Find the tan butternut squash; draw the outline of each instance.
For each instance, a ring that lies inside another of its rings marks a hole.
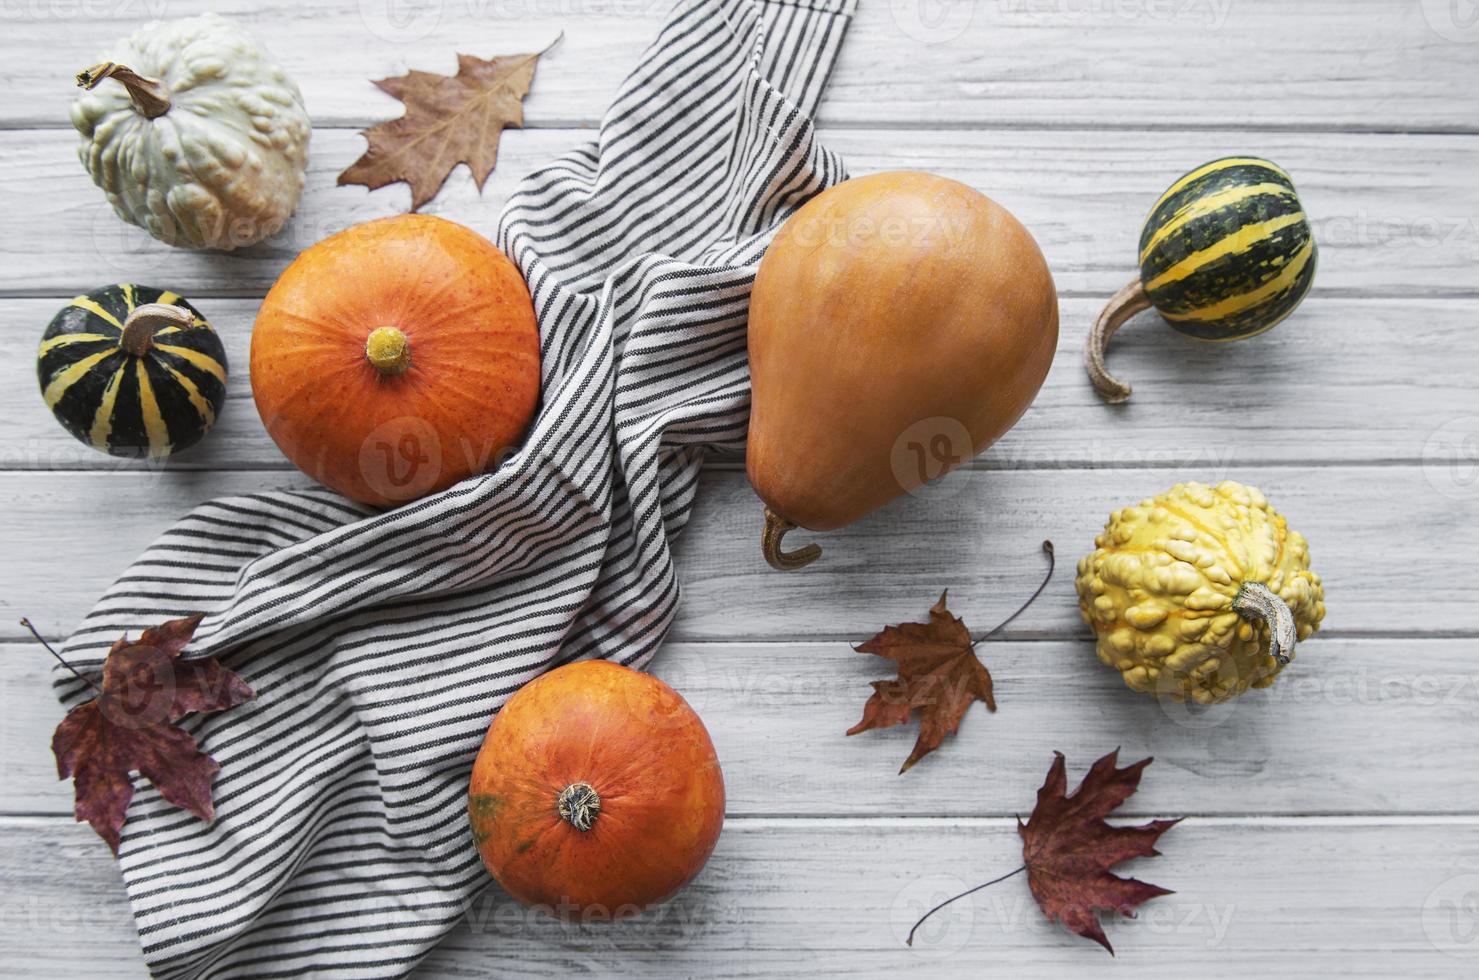
[[[974,189],[953,180],[921,172],[892,172],[851,179],[816,196],[785,223],[759,266],[750,306],[749,349],[753,394],[747,453],[748,478],[766,505],[765,558],[784,571],[807,565],[821,552],[815,543],[791,553],[781,551],[781,536],[797,526],[820,532],[842,527],[982,452],[1017,421],[1036,395],[1049,369],[1057,345],[1058,311],[1052,276],[1033,237],[1010,213]]]

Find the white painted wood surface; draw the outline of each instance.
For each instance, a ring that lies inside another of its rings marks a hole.
[[[912,167],[933,170],[980,188],[1016,214],[1038,238],[1061,292],[1105,298],[1133,277],[1140,224],[1161,190],[1188,168],[1206,160],[1247,151],[1268,156],[1293,172],[1321,245],[1317,293],[1368,296],[1469,296],[1479,289],[1479,149],[1468,135],[1315,133],[1267,131],[1013,130],[861,130],[823,129],[823,136],[856,173]],[[167,273],[171,285],[190,296],[262,295],[298,251],[353,223],[406,210],[410,199],[405,184],[376,191],[335,185],[337,175],[363,152],[364,142],[353,130],[319,129],[313,135],[305,200],[283,232],[260,245],[226,254],[181,252],[118,220],[75,159],[76,135],[70,131],[0,131],[0,185],[14,229],[47,229],[47,234],[11,235],[0,243],[0,258],[9,280],[29,295],[67,294],[84,274],[91,281],[145,281]],[[462,167],[425,212],[450,217],[492,235],[505,194],[526,171],[590,137],[591,130],[532,130],[504,135],[498,166],[480,197]]]
[[[1109,932],[1117,959],[1043,921],[1020,875],[930,923],[908,948],[902,940],[919,913],[950,893],[1009,870],[1021,860],[1013,819],[936,819],[805,818],[731,820],[705,872],[673,901],[621,926],[565,924],[526,912],[492,886],[469,908],[463,923],[427,960],[418,976],[499,979],[510,977],[884,977],[974,978],[994,976],[1043,980],[1117,973],[1170,980],[1262,974],[1306,978],[1448,978],[1473,976],[1443,937],[1443,905],[1462,869],[1479,869],[1479,825],[1471,818],[1190,818],[1161,839],[1163,856],[1139,867],[1149,878],[1177,889]],[[25,962],[31,978],[141,977],[127,935],[132,927],[110,857],[82,835],[57,835],[48,820],[0,817],[0,860],[10,871],[0,887],[10,962]]]
[[[1479,123],[1472,110],[1479,86],[1469,54],[1438,31],[1463,34],[1463,5],[1436,29],[1416,0],[947,0],[882,0],[856,18],[819,119],[856,128],[1064,127],[1353,129],[1387,131],[1475,132]],[[297,79],[316,125],[343,126],[398,116],[398,104],[369,85],[368,79],[415,69],[452,72],[457,49],[481,55],[542,49],[563,30],[565,38],[543,65],[526,113],[530,127],[592,126],[600,119],[611,94],[670,9],[669,0],[333,0],[215,0],[186,4],[173,0],[14,0],[0,52],[12,96],[0,110],[0,126],[63,127],[74,73],[153,14],[172,17],[210,8],[241,19],[267,40]],[[1447,16],[1446,2],[1430,4],[1435,18]]]
[[[1113,966],[1147,976],[1469,977],[1479,959],[1479,608],[1470,589],[1479,541],[1479,459],[1449,459],[1455,435],[1479,436],[1479,29],[1465,21],[1467,0],[980,0],[864,0],[821,114],[825,137],[857,171],[930,168],[978,185],[1020,215],[1042,242],[1064,296],[1060,356],[1040,397],[1018,427],[968,471],[826,539],[821,564],[784,578],[758,560],[758,506],[735,459],[712,465],[677,553],[686,603],[656,667],[704,714],[726,768],[731,816],[714,861],[675,902],[623,928],[569,927],[525,916],[493,887],[420,972],[426,977],[782,975],[1092,977]],[[137,977],[144,973],[118,877],[101,843],[70,820],[70,786],[56,781],[47,744],[60,712],[47,691],[48,662],[14,624],[22,614],[61,637],[132,556],[195,501],[299,481],[263,433],[250,403],[246,350],[257,301],[292,255],[330,231],[407,206],[404,189],[334,188],[334,176],[361,151],[354,127],[398,113],[368,80],[412,67],[446,71],[457,48],[485,55],[565,40],[543,63],[526,108],[529,130],[507,134],[499,168],[481,199],[461,169],[429,210],[489,232],[506,190],[524,171],[585,138],[668,6],[654,0],[420,0],[391,8],[381,0],[51,1],[5,5],[1,32],[0,335],[20,352],[0,367],[0,508],[6,528],[0,578],[0,953],[7,970],[42,977]],[[209,7],[243,18],[263,34],[301,84],[316,124],[307,197],[281,239],[231,256],[174,253],[117,221],[76,163],[66,119],[71,73],[152,12],[176,17]],[[1184,478],[1257,483],[1309,538],[1329,595],[1329,621],[1275,688],[1211,712],[1186,712],[1137,697],[1097,663],[1073,608],[1070,569],[1110,510]],[[1130,277],[1139,220],[1166,182],[1200,160],[1238,150],[1268,154],[1294,171],[1323,249],[1317,291],[1292,321],[1258,340],[1220,348],[1191,344],[1147,316],[1125,330],[1110,357],[1137,392],[1121,409],[1100,406],[1080,374],[1078,343],[1103,299]],[[231,402],[211,439],[159,472],[93,455],[57,428],[36,396],[30,349],[52,311],[73,293],[124,278],[175,286],[199,301],[225,336],[234,367]],[[1127,813],[1192,815],[1136,873],[1178,891],[1109,929],[1118,959],[1044,924],[1019,877],[964,903],[912,950],[899,941],[914,913],[947,891],[1008,871],[1020,858],[1011,816],[1027,812],[1054,749],[1066,752],[1074,775],[1112,747],[1157,758]],[[987,648],[1001,710],[971,709],[958,737],[902,778],[913,729],[842,737],[886,663],[847,648],[887,621],[918,617],[944,587],[973,628],[989,627],[1037,583],[1043,537],[1058,544],[1059,574],[1045,598]]]

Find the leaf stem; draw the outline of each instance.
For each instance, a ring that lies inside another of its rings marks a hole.
[[[1010,878],[1026,870],[1026,865],[1024,864],[1013,871],[987,882],[969,889],[945,900],[929,910],[917,921],[911,929],[906,940],[906,945],[912,946],[914,936],[918,928],[933,914],[948,905],[985,888]],[[1048,549],[1051,556],[1051,547],[1049,543]]]
[[[62,657],[41,635],[34,625],[26,618],[22,618],[19,623],[28,630],[35,638],[60,664],[86,683],[101,696],[102,690],[96,682],[79,671]]]
[[[1048,559],[1048,566],[1046,575],[1036,591],[1013,613],[995,627],[972,640],[972,648],[998,633],[1017,618],[1039,598],[1051,580],[1055,569],[1055,551],[1051,540],[1045,540],[1041,546]]]

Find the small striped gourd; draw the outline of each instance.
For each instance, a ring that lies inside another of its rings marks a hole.
[[[1139,278],[1117,293],[1095,323],[1086,352],[1086,366],[1095,388],[1111,403],[1125,401],[1131,386],[1111,376],[1104,366],[1104,351],[1114,332],[1132,316],[1152,305],[1175,330],[1202,341],[1229,341],[1254,336],[1275,326],[1291,313],[1310,290],[1317,264],[1317,244],[1291,178],[1281,167],[1261,158],[1242,156],[1216,160],[1186,173],[1165,191],[1147,217],[1140,237]]]
[[[225,399],[227,363],[223,345],[212,327],[191,304],[171,291],[128,283],[112,285],[75,298],[54,317],[43,335],[36,360],[43,400],[66,429],[86,445],[115,456],[161,458],[197,443],[213,426]]]

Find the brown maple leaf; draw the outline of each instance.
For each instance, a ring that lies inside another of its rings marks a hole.
[[[69,711],[55,731],[52,746],[61,779],[74,779],[76,820],[88,822],[117,855],[126,811],[135,790],[129,773],[136,770],[151,781],[165,799],[207,821],[214,817],[211,784],[219,765],[199,749],[193,736],[172,724],[188,713],[223,710],[252,698],[252,691],[236,674],[210,658],[184,660],[179,657],[203,616],[198,614],[146,630],[135,643],[122,638],[112,646],[103,665],[100,683],[79,673],[98,693],[95,698]]]
[[[527,95],[540,57],[550,49],[539,52],[495,57],[489,61],[458,53],[458,72],[454,77],[414,70],[405,75],[375,80],[374,84],[406,105],[403,116],[362,131],[369,145],[365,153],[338,176],[338,185],[361,184],[373,190],[402,180],[411,186],[413,212],[434,197],[457,164],[467,164],[480,192],[496,163],[501,133],[506,126],[522,127],[522,99]]]
[[[889,627],[854,649],[893,660],[899,665],[896,679],[872,682],[874,692],[865,705],[862,719],[847,732],[848,736],[868,730],[906,724],[915,710],[920,712],[920,729],[914,748],[900,769],[901,774],[942,743],[945,735],[955,733],[966,710],[976,699],[984,702],[989,710],[996,711],[990,673],[975,655],[972,639],[962,620],[947,611],[948,590],[930,610],[929,623],[907,623]]]
[[[854,649],[890,659],[899,665],[896,679],[872,682],[874,692],[865,705],[862,719],[847,732],[849,736],[868,730],[906,724],[915,711],[920,711],[920,729],[914,748],[898,772],[904,773],[923,757],[938,748],[946,735],[955,733],[966,710],[978,699],[992,712],[996,711],[991,674],[975,654],[975,646],[1007,626],[1041,594],[1053,575],[1054,551],[1050,541],[1042,542],[1049,561],[1046,577],[1036,591],[1017,611],[978,640],[973,640],[963,621],[947,610],[948,589],[931,609],[928,623],[907,623],[888,627]]]
[[[1152,898],[1172,894],[1168,889],[1111,874],[1109,868],[1133,858],[1155,856],[1157,838],[1181,819],[1155,820],[1136,827],[1114,827],[1103,820],[1137,790],[1143,769],[1152,761],[1149,757],[1122,769],[1116,768],[1118,749],[1097,760],[1073,794],[1067,794],[1064,756],[1057,752],[1027,824],[1017,821],[1030,888],[1044,914],[1080,936],[1092,939],[1114,954],[1096,913],[1109,910],[1133,918],[1135,907]]]

